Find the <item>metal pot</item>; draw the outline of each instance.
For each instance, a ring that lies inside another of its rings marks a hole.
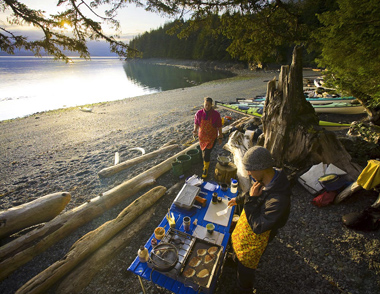
[[[231,163],[231,158],[230,156],[218,155],[217,158],[218,163],[223,166],[227,166],[229,163],[230,161]]]
[[[178,255],[178,251],[176,247],[172,244],[168,243],[162,243],[162,242],[156,246],[151,250],[150,254],[150,258],[149,262],[151,263],[152,268],[161,272],[165,272],[169,271],[173,269],[177,263],[179,259]]]

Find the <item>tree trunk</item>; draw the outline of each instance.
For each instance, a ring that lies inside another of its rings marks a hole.
[[[196,147],[200,143],[198,142],[183,150],[175,155],[137,176],[119,185],[86,203],[62,214],[58,216],[40,228],[34,230],[5,245],[0,248],[0,282],[15,270],[60,240],[64,238],[77,228],[85,224],[109,209],[118,204],[147,186],[152,185],[158,177],[171,169],[171,164],[175,161],[177,157]]]
[[[263,136],[258,143],[267,148],[271,153],[277,166],[281,167],[286,164],[302,168],[322,162],[328,164],[332,163],[341,169],[347,172],[354,181],[361,172],[361,168],[351,163],[351,157],[337,138],[334,133],[327,131],[318,126],[319,120],[311,104],[306,101],[303,92],[302,69],[302,47],[295,47],[293,54],[293,60],[291,66],[282,66],[278,84],[273,80],[268,83],[267,94],[264,111],[262,119],[263,123]]]
[[[0,239],[10,235],[23,229],[38,224],[49,221],[58,215],[66,206],[71,199],[71,194],[67,192],[60,192],[58,193],[50,194],[39,198],[35,200],[9,209],[4,211],[0,212]]]
[[[19,289],[16,293],[44,293],[61,278],[70,272],[73,268],[119,232],[152,205],[165,194],[166,188],[162,186],[154,188],[137,199],[126,208],[113,220],[107,222],[95,230],[88,233],[76,242],[73,245],[70,250],[61,260],[56,262],[48,268],[30,280]]]
[[[170,151],[180,146],[178,145],[171,145],[144,155],[138,157],[109,167],[107,168],[102,169],[98,174],[99,177],[108,177],[119,172],[137,164],[152,158],[162,153]]]

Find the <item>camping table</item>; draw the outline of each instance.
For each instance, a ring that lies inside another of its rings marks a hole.
[[[236,197],[237,193],[233,194],[229,191],[221,191],[220,187],[217,185],[215,191],[210,191],[205,189],[206,181],[201,186],[201,190],[200,195],[207,199],[207,206],[200,208],[192,207],[189,211],[172,204],[170,209],[170,213],[173,213],[176,220],[176,225],[175,229],[185,232],[183,226],[183,217],[190,216],[191,220],[190,231],[186,231],[192,236],[197,226],[206,227],[207,223],[209,223],[208,218],[206,215],[209,205],[219,206],[216,204],[212,204],[212,193],[216,192],[222,197],[223,201],[227,201],[226,197]],[[138,257],[136,257],[132,264],[129,266],[128,270],[141,277],[175,293],[188,293],[186,294],[199,293],[192,288],[187,287],[182,283],[171,278],[159,272],[148,267],[147,263],[141,263]],[[232,207],[226,226],[220,225],[214,222],[215,228],[214,232],[218,232],[224,234],[224,236],[220,245],[223,246],[223,253],[222,260],[225,258],[226,250],[230,236],[229,229],[231,225],[234,209],[236,207]],[[214,277],[210,289],[210,293],[214,292],[219,274],[218,272]],[[145,245],[149,252],[152,250],[151,240],[155,237],[153,232],[151,236]],[[169,228],[169,224],[165,217],[158,226],[162,227]],[[198,221],[196,226],[192,223],[196,218]]]

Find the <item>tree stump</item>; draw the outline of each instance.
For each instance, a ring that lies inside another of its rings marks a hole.
[[[277,86],[275,78],[268,83],[264,112],[262,117],[263,127],[263,134],[258,143],[268,149],[271,153],[275,161],[277,167],[282,167],[288,165],[300,168],[304,168],[322,162],[328,164],[332,163],[349,174],[352,180],[356,180],[362,169],[351,162],[351,157],[337,138],[335,134],[325,130],[319,126],[319,119],[312,106],[305,98],[303,92],[302,61],[302,47],[296,46],[293,52],[293,58],[291,66],[282,66]]]
[[[231,178],[232,178],[236,179],[237,169],[236,165],[231,162],[229,162],[228,165],[226,165],[224,166],[219,163],[216,164],[215,173],[215,180],[220,183],[223,183],[228,184],[231,182]]]

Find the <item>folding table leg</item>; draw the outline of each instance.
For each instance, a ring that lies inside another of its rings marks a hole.
[[[143,284],[140,276],[138,274],[138,278],[141,286],[144,294],[146,294],[146,292]]]

